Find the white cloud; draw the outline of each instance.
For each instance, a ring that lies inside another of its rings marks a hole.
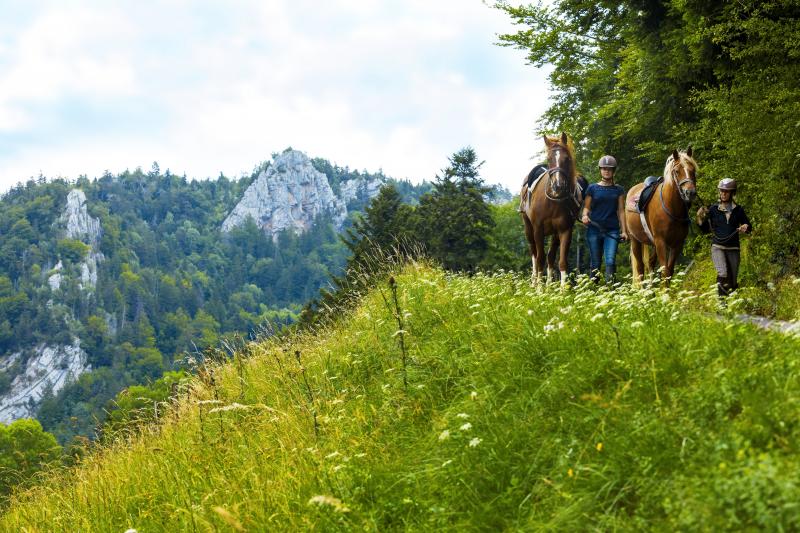
[[[237,2],[218,7],[187,2],[115,4],[88,2],[36,11],[17,29],[12,25],[0,28],[12,37],[0,43],[0,144],[0,190],[41,171],[47,176],[98,175],[107,169],[116,172],[158,161],[162,168],[194,177],[237,176],[288,145],[352,168],[378,170],[398,178],[431,179],[447,162],[447,156],[465,145],[472,145],[485,162],[483,177],[516,190],[542,143],[532,130],[546,103],[544,74],[524,65],[521,52],[494,47],[495,33],[513,31],[505,16],[475,0],[406,1],[340,0],[323,3],[307,0],[266,2]]]

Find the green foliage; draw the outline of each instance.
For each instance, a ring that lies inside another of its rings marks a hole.
[[[796,506],[800,493],[795,477],[800,455],[799,339],[761,330],[736,319],[687,310],[687,303],[708,297],[675,287],[670,291],[596,288],[584,278],[574,290],[531,289],[526,275],[452,275],[416,263],[394,273],[408,359],[408,388],[403,387],[395,305],[388,302],[386,277],[350,312],[324,328],[245,347],[230,364],[212,365],[149,426],[140,426],[125,439],[110,441],[72,470],[54,476],[43,485],[15,497],[0,523],[5,530],[46,529],[52,525],[75,530],[187,530],[197,529],[296,530],[586,530],[794,530],[800,527]],[[137,410],[131,394],[121,400],[130,402],[129,414]]]
[[[4,501],[15,487],[25,486],[31,482],[35,474],[50,465],[54,465],[61,457],[61,449],[52,435],[43,431],[41,424],[37,420],[27,419],[19,419],[9,425],[0,424],[0,501]]]
[[[70,239],[62,239],[57,242],[57,251],[60,257],[72,264],[76,264],[82,261],[85,257],[90,249],[90,246],[78,240]]]

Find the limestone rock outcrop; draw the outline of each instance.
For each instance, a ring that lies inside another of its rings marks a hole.
[[[99,246],[102,230],[99,218],[91,217],[87,209],[87,200],[84,192],[79,189],[73,189],[68,193],[67,202],[64,211],[56,223],[63,230],[65,237],[83,242],[89,246],[89,250],[79,266],[81,280],[80,285],[83,290],[93,289],[96,285],[98,264],[105,258],[99,250]],[[54,267],[54,271],[48,278],[49,286],[54,290],[59,288],[64,275],[62,262],[61,261]]]
[[[340,184],[340,195],[335,194],[325,174],[315,169],[307,155],[297,150],[287,150],[275,159],[267,169],[261,172],[245,192],[243,197],[223,222],[222,230],[226,232],[244,223],[248,216],[252,217],[256,224],[275,239],[280,232],[286,229],[303,232],[311,228],[316,217],[320,215],[328,215],[339,230],[348,216],[347,203],[361,194],[371,197],[376,195],[382,184],[381,180],[349,180]]]
[[[0,422],[9,423],[21,418],[33,417],[44,395],[49,391],[54,394],[91,368],[87,363],[87,356],[76,340],[71,346],[56,346],[38,345],[24,364],[24,368],[13,380],[8,391],[0,397]],[[14,364],[22,364],[22,352],[15,352],[0,363],[0,371],[8,371]]]

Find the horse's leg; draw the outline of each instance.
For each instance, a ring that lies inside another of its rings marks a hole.
[[[673,276],[675,264],[677,260],[678,255],[678,251],[675,247],[667,246],[667,259],[664,270],[665,282],[665,287],[669,287],[672,276]]]
[[[644,245],[636,239],[630,239],[630,251],[631,263],[633,274],[633,282],[634,286],[640,286],[643,280],[644,272],[643,249]]]
[[[547,259],[547,279],[548,283],[555,279],[555,260],[556,250],[559,246],[560,240],[557,234],[554,234],[551,239],[550,247],[548,252]]]
[[[560,245],[559,267],[561,283],[562,288],[566,287],[568,271],[568,256],[571,243],[572,233],[572,228],[570,228],[561,232],[559,237]]]
[[[535,266],[537,278],[541,280],[545,273],[546,256],[545,252],[544,243],[545,238],[544,229],[541,223],[540,223],[533,227],[535,244]]]
[[[662,282],[667,278],[667,265],[670,252],[669,248],[666,243],[663,239],[656,239],[655,246],[657,259],[660,266]]]
[[[524,222],[524,229],[527,240],[529,244],[529,248],[531,257],[532,268],[531,283],[535,284],[537,280],[536,244],[533,227],[531,222],[527,216],[523,215],[522,217]]]

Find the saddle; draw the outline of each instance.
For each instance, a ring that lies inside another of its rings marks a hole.
[[[631,197],[628,202],[627,208],[629,211],[641,213],[644,212],[645,208],[651,199],[656,189],[657,185],[663,181],[663,177],[649,176],[644,181],[644,186],[640,193]]]

